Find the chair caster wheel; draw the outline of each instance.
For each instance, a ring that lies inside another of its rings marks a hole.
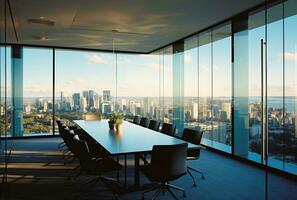
[[[183,194],[184,199],[186,196],[186,194]]]
[[[202,179],[204,180],[205,178],[203,175]]]
[[[193,186],[194,187],[198,186],[194,183]]]

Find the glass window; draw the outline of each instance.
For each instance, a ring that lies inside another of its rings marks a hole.
[[[206,32],[199,35],[199,57],[198,61],[199,79],[199,102],[198,109],[199,113],[198,120],[199,124],[199,128],[204,131],[202,143],[207,145],[212,146],[213,137],[212,128],[212,46],[211,41],[212,37],[211,32]]]
[[[221,150],[231,153],[231,143],[232,123],[231,125],[232,118],[231,114],[232,96],[232,75],[231,52],[231,26],[232,25],[228,24],[221,27],[214,29],[212,33],[212,65],[213,81],[212,85],[213,89],[212,112],[213,143],[213,146]]]
[[[56,117],[64,119],[69,122],[76,119],[84,119],[88,113],[102,115],[102,117],[107,117],[114,110],[115,104],[114,102],[116,94],[116,58],[115,54],[109,53],[98,53],[82,51],[56,50],[56,76],[55,101]]]
[[[199,37],[195,36],[186,40],[185,39],[184,46],[185,51],[184,54],[184,118],[185,122],[184,123],[185,128],[197,129],[198,127],[198,113],[199,115],[198,108],[198,38]]]
[[[51,49],[31,48],[24,48],[23,53],[23,131],[24,135],[49,134],[53,134],[53,61],[53,57],[52,59],[53,52]]]
[[[118,105],[121,111],[123,111],[127,118],[132,119],[134,115],[138,115],[154,119],[157,119],[157,112],[160,110],[159,105],[159,56],[154,54],[148,55],[126,54],[117,54],[117,93]]]

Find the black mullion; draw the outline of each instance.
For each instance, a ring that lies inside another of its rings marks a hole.
[[[54,47],[52,50],[52,57],[53,61],[52,59],[53,64],[52,62],[53,72],[53,81],[52,86],[53,84],[53,88],[52,92],[53,90],[52,96],[53,94],[53,114],[52,112],[53,116],[53,135],[55,135],[55,54],[56,52]]]

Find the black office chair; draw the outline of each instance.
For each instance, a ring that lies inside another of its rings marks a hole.
[[[148,118],[144,117],[142,117],[140,121],[140,124],[139,125],[146,128],[150,125],[149,124],[150,120]]]
[[[140,120],[141,120],[140,116],[136,116],[138,115],[134,116],[133,123],[139,125],[140,124]]]
[[[91,179],[91,180],[84,184],[84,186],[93,183],[98,183],[96,182],[101,181],[104,183],[118,183],[118,181],[116,180],[102,175],[103,173],[115,171],[120,169],[121,165],[109,157],[107,158],[93,158],[90,153],[89,150],[87,143],[85,141],[74,138],[75,154],[75,155],[78,159],[80,164],[80,172],[88,175],[95,176],[95,178]]]
[[[175,134],[176,126],[173,124],[165,123],[164,122],[162,126],[161,133],[162,133],[172,136],[176,135]]]
[[[155,131],[159,131],[160,124],[161,123],[155,120],[150,120],[150,122],[148,128]]]
[[[200,145],[203,133],[202,131],[185,128],[183,134],[182,139],[185,141],[198,145]],[[187,160],[198,160],[200,156],[200,148],[198,147],[196,148],[194,148],[188,149],[187,156]],[[197,172],[197,173],[201,174],[202,179],[206,179],[205,178],[204,174],[200,171],[189,166],[187,166],[187,171],[191,177],[193,181],[193,185],[195,188],[196,184],[196,183],[191,171]]]
[[[183,197],[185,197],[185,190],[179,187],[169,184],[169,182],[178,179],[186,174],[186,165],[187,147],[188,143],[181,143],[183,144],[171,145],[157,145],[153,146],[151,162],[150,165],[145,165],[140,168],[143,173],[147,176],[150,181],[159,183],[158,185],[142,193],[142,199],[144,199],[145,193],[157,190],[153,195],[153,199],[157,198],[161,191],[168,191],[176,199],[178,199],[174,192],[170,189],[175,189],[183,192]]]

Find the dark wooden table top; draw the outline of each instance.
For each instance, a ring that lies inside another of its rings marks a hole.
[[[93,138],[104,148],[112,155],[127,154],[131,154],[144,152],[148,152],[152,151],[153,145],[170,145],[183,143],[187,143],[187,142],[171,136],[166,135],[132,123],[124,121],[120,131],[109,130],[108,120],[94,120],[90,121],[82,120],[74,120],[74,124],[75,123],[85,131]],[[198,145],[188,143],[188,148],[198,147]]]

